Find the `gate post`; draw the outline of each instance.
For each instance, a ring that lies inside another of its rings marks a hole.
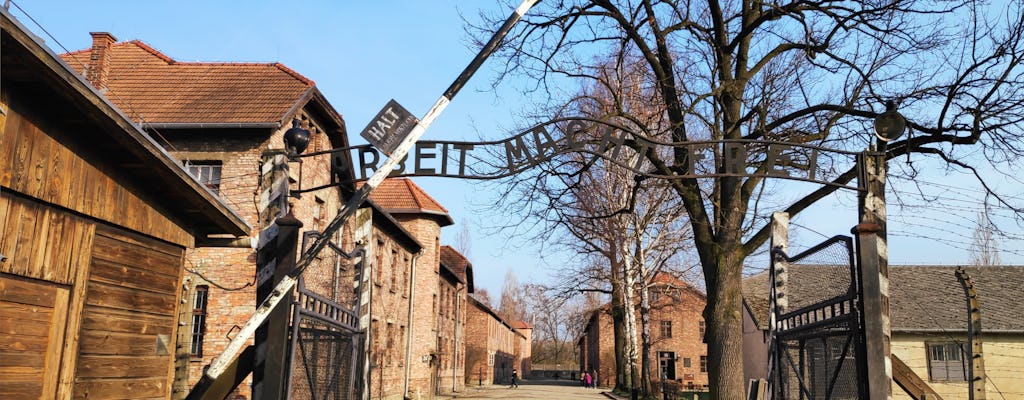
[[[774,212],[772,216],[771,257],[771,270],[769,320],[769,329],[770,335],[768,349],[775,352],[769,358],[766,374],[769,381],[781,384],[781,371],[778,364],[782,357],[782,352],[776,337],[779,316],[785,313],[789,309],[787,291],[789,263],[786,258],[788,254],[788,234],[790,219],[790,214],[786,212]],[[778,392],[779,388],[773,387],[772,392]]]
[[[256,304],[262,303],[273,291],[277,285],[295,266],[299,230],[303,224],[291,214],[287,202],[289,196],[287,163],[285,155],[279,152],[267,152],[264,156],[262,186],[267,188],[261,196],[261,207],[260,222],[263,229],[260,233],[257,255],[256,290]],[[288,333],[290,306],[280,305],[269,313],[267,321],[255,331],[254,338],[256,350],[253,372],[253,399],[282,399],[286,377]],[[290,293],[284,297],[291,300]]]
[[[886,233],[886,214],[884,193],[886,176],[886,166],[885,153],[870,149],[858,156],[859,179],[859,224],[851,230],[857,239],[858,260],[860,267],[861,304],[866,365],[861,364],[866,370],[868,398],[872,400],[890,400],[892,396],[891,332],[889,313],[889,281]]]

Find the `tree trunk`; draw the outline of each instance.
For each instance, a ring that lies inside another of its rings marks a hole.
[[[626,309],[623,297],[623,282],[620,275],[621,267],[614,262],[611,267],[612,275],[611,312],[614,336],[615,366],[615,391],[627,391],[630,386],[629,378],[630,374],[628,365],[626,348],[627,338],[625,324],[626,317],[625,310]]]
[[[729,248],[723,247],[717,258],[717,263],[705,267],[708,288],[707,305],[704,312],[707,327],[706,336],[708,347],[707,367],[709,371],[717,371],[717,373],[709,373],[709,385],[713,398],[727,400],[744,398],[742,331],[742,295],[741,288],[742,270],[736,266],[743,262],[744,256],[739,245]]]
[[[641,272],[640,303],[641,327],[641,378],[640,385],[641,391],[645,397],[651,395],[651,361],[650,312],[650,308],[648,288],[646,273]],[[646,269],[642,267],[642,271]]]
[[[628,386],[630,390],[638,388],[640,378],[638,350],[638,333],[636,323],[637,320],[636,315],[635,286],[636,283],[634,263],[628,255],[629,253],[625,251],[622,253],[627,255],[623,264],[623,273],[624,277],[623,288],[623,295],[626,343],[626,366],[628,367],[629,379],[629,384]]]

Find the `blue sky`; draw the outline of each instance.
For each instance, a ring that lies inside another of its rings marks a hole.
[[[477,22],[480,10],[505,18],[512,10],[493,1],[298,1],[286,3],[257,0],[244,2],[192,1],[20,1],[14,2],[43,27],[44,32],[12,5],[12,13],[57,52],[89,48],[91,31],[111,32],[120,41],[138,39],[179,61],[280,62],[311,79],[346,120],[353,141],[364,126],[389,99],[395,99],[415,115],[422,116],[477,52],[469,47],[462,16]],[[495,224],[490,212],[482,211],[490,199],[479,182],[440,178],[415,178],[418,183],[447,208],[457,225],[444,229],[442,243],[452,243],[463,220],[468,222],[472,239],[470,255],[475,268],[476,286],[486,288],[497,299],[506,271],[512,267],[520,281],[548,281],[548,272],[556,269],[564,257],[548,253],[549,263],[537,260],[541,249],[523,239],[484,234],[483,228]],[[531,99],[509,84],[489,91],[498,66],[495,58],[484,65],[422,139],[447,140],[474,140],[481,136],[493,139],[511,136],[516,127],[513,115],[529,110]],[[957,215],[930,214],[925,219],[921,208],[898,208],[890,198],[890,255],[893,263],[946,264],[967,262],[972,213],[964,210]],[[847,233],[856,222],[856,196],[847,192],[816,206],[794,220],[795,240],[814,242],[825,236]],[[961,175],[952,177],[928,174],[920,180],[938,196],[978,197],[980,187]],[[1024,248],[1020,240],[1005,242],[1004,263],[1023,263]],[[1009,193],[1020,194],[1019,183],[1009,182]],[[915,165],[936,171],[942,167],[923,162]],[[1010,223],[1011,234],[1020,236],[1020,226]],[[954,191],[940,185],[960,186]]]
[[[47,31],[43,31],[12,5],[12,14],[39,36],[57,53],[87,48],[91,45],[90,32],[111,32],[119,41],[140,40],[178,61],[235,62],[279,62],[313,80],[346,121],[353,142],[363,142],[358,133],[389,99],[395,99],[416,116],[422,116],[477,53],[469,47],[461,15],[475,19],[483,6],[496,15],[506,16],[512,11],[492,2],[414,1],[301,1],[285,3],[266,1],[229,2],[209,1],[19,1],[15,3]],[[456,224],[443,230],[443,243],[452,243],[463,221],[470,223],[472,259],[477,284],[495,295],[499,294],[507,270],[513,267],[520,282],[546,280],[548,268],[537,259],[536,249],[509,245],[510,239],[484,235],[479,227],[490,223],[478,212],[486,199],[480,195],[480,183],[446,178],[415,178],[416,182],[448,209]],[[505,87],[499,97],[489,91],[496,64],[486,63],[425,134],[423,139],[474,140],[480,136],[501,137],[514,129],[511,115],[526,107],[527,100]]]

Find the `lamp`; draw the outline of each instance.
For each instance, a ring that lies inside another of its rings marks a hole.
[[[288,154],[290,158],[302,153],[308,146],[310,141],[310,132],[307,130],[300,127],[300,120],[296,117],[292,122],[292,127],[287,130],[284,134],[283,140]]]
[[[885,112],[877,116],[874,121],[874,128],[876,136],[881,140],[887,142],[897,139],[904,133],[906,126],[906,120],[896,109],[895,101],[889,100],[885,102],[886,108]]]

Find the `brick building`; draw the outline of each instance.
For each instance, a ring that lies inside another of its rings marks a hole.
[[[484,383],[507,384],[512,376],[513,369],[518,370],[520,378],[529,372],[530,361],[529,350],[532,345],[532,328],[527,324],[520,322],[511,322],[504,319],[492,308],[469,295],[466,326],[465,363],[466,369],[465,376],[467,384],[475,384],[479,385]],[[523,330],[515,329],[517,325],[523,327]]]
[[[529,376],[532,370],[532,338],[533,326],[525,321],[513,321],[511,324],[514,330],[521,335],[516,342],[515,355],[516,353],[516,359],[515,363],[518,367],[520,377]]]
[[[203,368],[224,349],[237,326],[249,319],[256,305],[256,252],[251,245],[259,235],[261,162],[269,152],[283,150],[283,134],[295,119],[312,133],[308,153],[348,146],[344,121],[323,96],[312,81],[278,63],[210,63],[177,61],[140,41],[117,42],[110,33],[93,33],[93,48],[62,55],[63,60],[87,77],[93,85],[154,138],[216,197],[222,200],[254,228],[247,237],[222,238],[187,252],[181,325],[173,396],[180,399],[201,376]],[[335,238],[341,250],[357,257],[346,261],[335,252],[326,252],[305,271],[300,285],[338,304],[359,306],[367,336],[365,362],[341,377],[353,394],[385,399],[423,398],[464,388],[466,296],[472,289],[472,267],[455,262],[441,266],[440,228],[454,223],[445,209],[409,179],[387,179]],[[322,231],[355,186],[347,185],[306,193],[290,201],[293,214],[303,223],[303,237]],[[308,188],[330,184],[328,157],[315,157],[291,164],[290,186]],[[360,270],[372,279],[364,300],[354,297]],[[249,379],[233,393],[232,398],[251,397]]]
[[[702,315],[706,302],[704,294],[686,283],[666,273],[659,273],[654,278],[649,288],[651,308],[650,318],[652,382],[660,382],[662,376],[679,384],[684,388],[704,388],[708,384],[707,365],[707,347],[704,341],[705,327]],[[595,373],[598,384],[604,386],[615,385],[615,366],[614,337],[610,305],[606,305],[591,313],[583,333],[578,342],[580,358],[580,369]],[[638,330],[641,323],[637,320]]]
[[[474,292],[472,266],[464,256],[452,247],[446,245],[441,247],[441,278],[438,282],[440,296],[438,314],[438,361],[439,365],[438,386],[442,393],[460,392],[465,386],[465,331],[467,311],[466,297]]]
[[[398,340],[406,340],[404,374],[402,384],[404,388],[401,392],[389,391],[375,394],[374,397],[399,399],[405,396],[415,398],[430,398],[436,393],[440,393],[445,386],[441,381],[442,366],[437,362],[442,360],[439,339],[443,336],[438,325],[442,284],[440,232],[442,227],[452,225],[453,221],[445,208],[408,178],[392,178],[384,180],[371,194],[370,199],[390,215],[421,245],[422,249],[412,262],[410,267],[406,324],[408,335]]]
[[[283,149],[283,134],[295,119],[312,133],[308,152],[348,146],[344,121],[310,80],[278,63],[214,63],[177,61],[138,40],[118,43],[110,33],[93,33],[93,48],[62,55],[65,62],[88,78],[92,84],[127,116],[140,125],[209,190],[233,208],[253,228],[248,237],[257,238],[259,231],[258,191],[261,161],[267,151]],[[196,382],[213,357],[221,353],[236,326],[244,323],[253,313],[255,306],[255,252],[248,239],[241,238],[224,247],[192,249],[186,255],[186,310],[182,313],[180,342],[174,396],[179,398]],[[292,211],[306,231],[322,229],[340,206],[339,188],[308,194],[292,201]],[[313,186],[329,183],[329,166],[326,159],[314,159],[303,163],[302,185]],[[249,384],[242,384],[235,395],[244,398],[249,396]]]

